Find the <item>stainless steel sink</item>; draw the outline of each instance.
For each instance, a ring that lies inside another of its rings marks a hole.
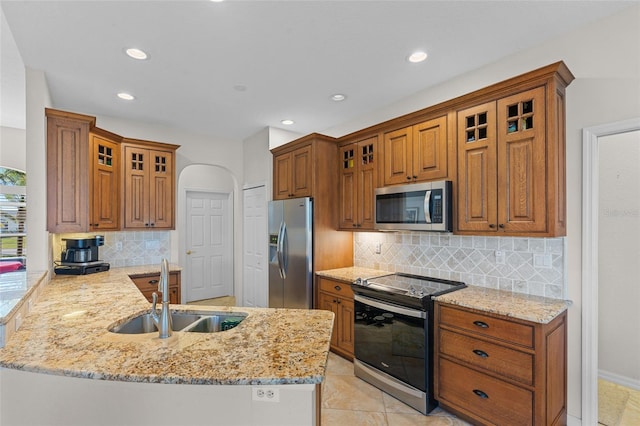
[[[246,318],[247,314],[242,312],[223,313],[208,312],[171,312],[172,324],[172,331],[178,331],[208,333],[212,333],[227,330],[236,326]],[[158,332],[152,319],[151,314],[147,312],[131,319],[124,323],[109,328],[110,332],[122,334],[141,334]]]
[[[120,325],[110,328],[109,331],[111,332],[123,334],[138,334],[158,332],[153,321],[150,313],[145,313],[130,320]],[[181,312],[172,312],[171,314],[173,331],[179,331],[183,329],[203,317],[199,314]]]
[[[235,327],[246,318],[246,314],[237,313],[239,314],[227,315],[214,315],[205,317],[183,330],[189,332],[212,333],[221,331],[225,331]]]

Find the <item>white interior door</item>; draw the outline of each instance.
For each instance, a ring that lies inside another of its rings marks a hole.
[[[233,246],[232,193],[203,192],[199,191],[187,191],[186,214],[186,302],[233,295]]]
[[[267,253],[267,206],[265,185],[244,190],[244,227],[243,279],[243,301],[242,306],[257,307],[268,307]]]

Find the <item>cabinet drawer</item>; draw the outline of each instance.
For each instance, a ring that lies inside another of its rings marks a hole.
[[[442,325],[446,325],[459,328],[476,334],[490,337],[531,348],[534,348],[534,327],[529,325],[517,323],[507,320],[500,319],[474,312],[459,309],[448,306],[441,305],[439,323]]]
[[[321,278],[319,280],[319,290],[322,291],[340,296],[349,299],[353,299],[353,292],[351,288],[349,283],[345,283]]]
[[[472,413],[485,423],[500,425],[533,425],[533,393],[497,379],[485,375],[445,359],[439,357],[439,391],[438,398],[442,403],[455,405],[455,407]]]
[[[135,276],[130,276],[130,278],[141,291],[156,291],[160,280],[160,274],[151,274],[147,275]],[[174,286],[178,284],[178,274],[174,273],[169,273],[169,286]]]
[[[441,354],[452,356],[464,362],[499,374],[521,382],[528,385],[533,385],[533,377],[534,359],[533,355],[525,353],[449,331],[445,330],[440,330],[439,348]]]

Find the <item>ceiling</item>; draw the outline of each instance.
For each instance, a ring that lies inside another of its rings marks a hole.
[[[230,141],[241,141],[269,125],[304,134],[337,126],[437,84],[632,6],[635,2],[621,1],[227,1],[219,3],[208,1],[2,1],[3,20],[2,48],[12,35],[18,52],[2,56],[3,87],[14,87],[9,80],[21,59],[25,66],[45,72],[54,107],[94,115],[103,115],[165,125]],[[9,117],[10,107],[19,104],[20,91],[2,90],[3,116]],[[143,49],[151,56],[147,61],[136,61],[123,54],[128,46]],[[425,50],[429,56],[426,61],[414,65],[405,59],[413,50]],[[137,99],[128,102],[115,97],[121,91],[132,93]],[[348,97],[340,103],[329,99],[336,92]],[[281,125],[283,119],[295,120],[292,126]]]

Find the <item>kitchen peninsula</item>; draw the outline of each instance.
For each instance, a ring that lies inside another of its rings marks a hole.
[[[150,309],[150,304],[129,278],[130,275],[154,272],[137,268],[117,268],[106,272],[83,276],[57,276],[43,289],[38,301],[24,320],[21,327],[0,351],[0,375],[2,382],[0,424],[200,424],[214,420],[226,424],[316,424],[319,418],[320,384],[324,377],[334,314],[324,311],[196,306],[198,311],[208,310],[214,313],[243,312],[248,315],[237,327],[223,332],[211,333],[174,332],[168,339],[159,339],[157,333],[128,335],[108,332],[109,328]],[[255,395],[266,387],[274,393],[274,401],[261,400]],[[172,310],[196,310],[193,306],[171,305]]]

